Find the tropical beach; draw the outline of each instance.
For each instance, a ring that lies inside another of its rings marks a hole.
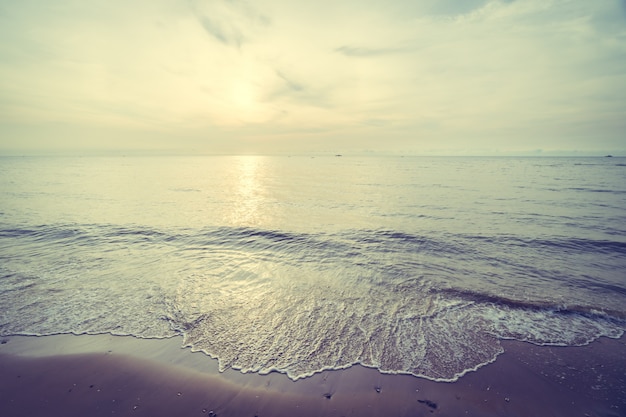
[[[568,0],[432,0],[356,1],[219,0],[53,1],[27,0],[0,4],[0,416],[180,416],[236,417],[327,416],[626,417],[625,349],[626,313],[626,59],[626,3],[619,1],[580,2]]]

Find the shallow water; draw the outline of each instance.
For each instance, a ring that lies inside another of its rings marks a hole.
[[[0,334],[108,333],[161,338],[182,334],[185,344],[219,359],[220,367],[265,373],[276,369],[296,379],[324,369],[342,368],[358,363],[392,373],[408,373],[438,380],[453,380],[467,371],[490,361],[501,351],[500,339],[518,339],[540,344],[579,345],[603,335],[618,337],[626,327],[626,164],[622,158],[485,158],[217,156],[213,157],[77,158],[0,158]]]

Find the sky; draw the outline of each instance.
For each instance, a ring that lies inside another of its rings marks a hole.
[[[281,0],[0,0],[0,154],[41,153],[273,153],[514,154],[577,154],[626,153],[626,0],[327,0],[305,1]]]

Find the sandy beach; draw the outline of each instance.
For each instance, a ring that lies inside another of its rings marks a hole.
[[[602,338],[586,347],[539,347],[524,342],[504,341],[505,352],[493,363],[467,374],[455,383],[440,383],[405,375],[384,375],[373,369],[355,366],[345,370],[323,372],[295,382],[276,372],[268,375],[244,374],[236,371],[218,372],[216,361],[203,354],[180,348],[180,339],[150,340],[105,335],[89,336],[60,335],[43,337],[4,337],[0,346],[0,416],[250,416],[465,416],[626,416],[626,338],[616,339]]]

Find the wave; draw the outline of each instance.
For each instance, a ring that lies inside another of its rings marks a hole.
[[[530,248],[551,248],[581,251],[626,253],[626,240],[587,239],[576,237],[526,238],[513,235],[482,235],[441,233],[437,235],[432,233],[421,235],[392,230],[347,230],[341,233],[300,233],[242,227],[216,227],[200,229],[174,229],[159,230],[142,226],[116,226],[103,224],[91,225],[38,225],[24,228],[0,227],[0,238],[9,239],[32,238],[39,241],[77,241],[95,239],[105,242],[119,239],[134,243],[149,241],[157,243],[178,241],[190,246],[216,245],[279,248],[287,246],[309,246],[313,249],[345,247],[363,248],[368,250],[389,251],[396,249],[419,249],[444,252],[448,254],[460,253],[464,251],[470,252],[478,244],[499,246],[501,245]]]
[[[618,337],[624,333],[625,321],[604,311],[595,311],[590,308],[563,308],[547,305],[542,306],[478,294],[463,293],[450,291],[408,296],[402,300],[380,293],[365,306],[350,305],[351,296],[332,297],[320,305],[311,304],[309,296],[318,296],[312,288],[305,295],[279,293],[280,298],[287,298],[289,307],[274,303],[240,308],[238,312],[203,314],[186,321],[181,328],[185,345],[197,351],[202,351],[218,359],[221,369],[231,368],[260,373],[279,371],[296,380],[326,369],[340,369],[357,363],[388,373],[404,373],[440,381],[454,381],[467,372],[493,361],[502,351],[499,340],[514,339],[542,345],[584,345],[601,336]],[[220,334],[219,342],[210,338],[212,334]],[[292,317],[293,321],[288,324],[283,317]],[[356,289],[349,289],[352,295]]]
[[[448,382],[491,361],[502,352],[501,339],[516,339],[538,344],[583,345],[601,336],[619,337],[626,327],[625,286],[600,276],[567,276],[560,267],[584,270],[583,256],[599,259],[619,259],[626,251],[626,242],[553,236],[530,240],[521,236],[452,234],[448,232],[411,233],[406,231],[353,229],[332,233],[308,233],[240,227],[174,228],[160,229],[129,225],[70,225],[0,226],[0,248],[2,252],[0,307],[4,313],[0,326],[0,334],[110,333],[155,338],[182,336],[184,345],[218,359],[220,369],[234,368],[247,372],[283,372],[295,380],[326,369],[340,369],[358,363],[388,373],[402,373]]]
[[[599,309],[598,307],[581,305],[555,304],[554,301],[530,300],[520,300],[487,293],[480,293],[472,291],[450,288],[432,289],[431,292],[437,294],[444,294],[451,298],[456,298],[470,301],[476,304],[485,304],[527,311],[540,312],[548,312],[564,316],[573,315],[578,315],[593,319],[610,319],[616,321],[621,321],[626,320],[626,312],[622,310]],[[624,292],[624,289],[616,286],[603,286],[617,292]]]

